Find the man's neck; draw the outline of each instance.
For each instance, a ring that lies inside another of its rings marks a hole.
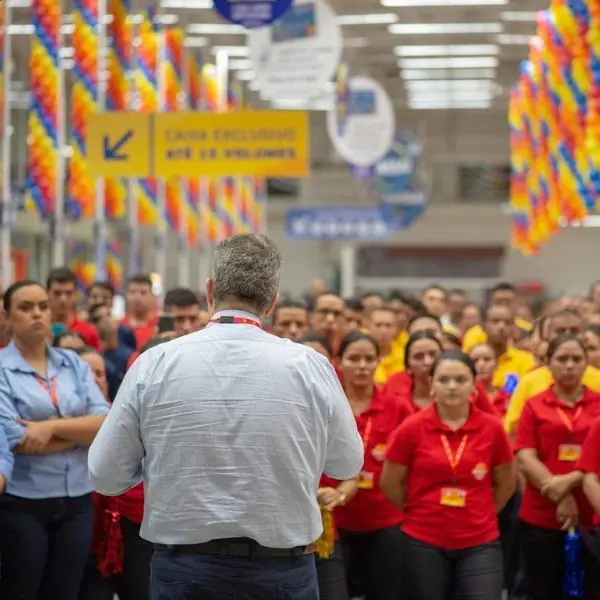
[[[45,343],[41,343],[29,344],[23,341],[15,339],[14,341],[15,345],[25,360],[30,363],[38,364],[46,360],[47,347]]]
[[[262,320],[263,316],[256,308],[244,303],[231,303],[226,303],[215,305],[214,314],[216,314],[220,312],[233,311],[245,312],[255,316],[260,320]]]
[[[68,313],[61,315],[52,316],[52,322],[58,324],[62,324],[67,328],[71,327],[76,317],[74,310],[72,313]]]
[[[392,351],[392,346],[391,342],[386,342],[388,343],[379,343],[380,354],[381,358],[384,358],[390,355]]]
[[[499,358],[504,355],[507,351],[508,347],[508,343],[504,343],[500,342],[501,343],[490,343],[490,345],[494,351],[497,357]]]
[[[151,311],[143,311],[145,312],[132,313],[128,313],[127,317],[129,324],[135,327],[142,327],[147,326],[151,319]]]

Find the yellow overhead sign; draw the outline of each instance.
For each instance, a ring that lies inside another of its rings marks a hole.
[[[88,123],[87,158],[91,174],[100,177],[188,177],[211,176],[305,177],[309,171],[309,121],[307,113],[292,111],[245,111],[236,113],[216,114],[195,112],[181,113],[163,113],[146,115],[137,113],[101,113],[92,117]]]

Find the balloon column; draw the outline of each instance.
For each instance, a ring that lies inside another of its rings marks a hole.
[[[58,137],[59,93],[59,67],[58,60],[59,30],[61,22],[60,5],[53,0],[32,0],[31,9],[34,32],[31,43],[31,53],[29,63],[30,70],[31,110],[29,116],[29,128],[26,193],[26,207],[46,219],[54,211],[59,167]]]
[[[512,177],[511,184],[512,246],[526,254],[534,253],[558,231],[561,225],[577,222],[596,209],[600,188],[600,11],[597,0],[553,0],[549,10],[539,13],[537,36],[531,39],[529,59],[522,63],[520,76],[511,93],[509,108]]]

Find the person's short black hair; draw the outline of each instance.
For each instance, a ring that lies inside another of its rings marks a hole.
[[[554,338],[550,341],[546,353],[546,361],[550,361],[550,360],[562,345],[566,343],[571,341],[575,342],[579,345],[582,350],[585,357],[587,358],[587,352],[584,344],[580,337],[576,335],[570,334],[560,334]]]
[[[344,301],[342,297],[337,292],[331,291],[327,291],[320,293],[316,296],[307,298],[307,305],[309,312],[314,312],[319,299],[325,296],[331,296],[336,297]]]
[[[419,300],[415,298],[411,297],[407,297],[405,303],[412,309],[415,314],[413,318],[425,316],[430,316],[426,308],[423,303]]]
[[[142,347],[139,351],[138,357],[139,356],[151,349],[169,341],[172,339],[161,337],[153,337],[147,342]]]
[[[87,354],[90,354],[102,357],[104,360],[104,357],[101,352],[96,349],[96,348],[89,346],[85,346],[83,347],[84,348],[72,350],[80,357]]]
[[[4,293],[3,298],[3,307],[5,312],[9,312],[12,304],[12,298],[17,291],[23,288],[31,286],[36,286],[40,288],[45,290],[42,284],[34,280],[24,279],[26,280],[20,280],[14,283],[7,288]]]
[[[407,294],[398,289],[392,289],[387,296],[386,301],[399,301],[405,304],[408,304],[411,297]]]
[[[164,306],[167,312],[169,307],[186,308],[192,306],[200,306],[200,302],[198,297],[191,289],[184,287],[177,287],[171,289],[166,292],[164,300]]]
[[[333,351],[332,346],[329,340],[323,335],[319,333],[315,332],[310,332],[297,340],[297,343],[306,344],[312,342],[321,344],[328,354],[330,358],[333,356]]]
[[[72,337],[77,338],[85,344],[85,341],[81,334],[77,332],[68,330],[60,333],[53,337],[52,346],[56,347],[60,347],[60,343],[63,339]]]
[[[50,289],[51,285],[55,283],[73,283],[76,287],[77,283],[77,277],[73,271],[67,267],[56,267],[49,272],[47,279],[46,285],[47,289]]]
[[[140,273],[132,276],[128,279],[127,284],[128,286],[132,284],[140,284],[149,286],[152,289],[153,285],[152,279],[149,274]]]
[[[346,299],[345,300],[345,304],[347,309],[353,311],[360,312],[364,311],[363,310],[362,300],[359,298],[354,297]]]
[[[461,350],[455,349],[443,351],[434,364],[431,371],[432,377],[443,362],[452,361],[460,362],[467,366],[473,377],[473,379],[476,379],[476,370],[475,363],[470,356]]]
[[[88,309],[88,318],[93,319],[97,311],[103,308],[110,310],[110,307],[106,304],[102,303],[98,303],[93,305]]]
[[[377,342],[374,337],[367,333],[362,331],[352,331],[344,336],[339,346],[337,355],[339,359],[341,359],[350,345],[363,340],[367,341],[372,344],[375,350],[378,357],[380,353],[379,346]]]
[[[116,293],[114,286],[110,283],[106,281],[94,281],[86,290],[86,297],[89,297],[91,293],[95,288],[99,288],[108,292],[113,298]]]
[[[410,318],[407,324],[407,329],[409,329],[413,323],[420,319],[426,318],[436,322],[441,329],[442,327],[441,320],[436,316],[426,311],[420,314],[416,314]]]
[[[500,282],[492,287],[490,290],[490,296],[493,296],[496,292],[501,291],[508,291],[516,293],[517,290],[515,286],[507,282]]]
[[[441,351],[443,350],[442,344],[438,338],[433,334],[428,331],[420,331],[411,335],[407,342],[405,346],[404,353],[404,358],[405,364],[408,369],[409,365],[409,361],[411,356],[411,349],[415,343],[421,340],[429,340],[435,342]]]
[[[277,317],[280,310],[285,309],[295,309],[302,310],[308,313],[308,308],[307,303],[301,300],[296,299],[292,298],[285,298],[276,303],[271,315],[271,319],[272,323],[276,323]]]
[[[448,296],[453,295],[458,295],[463,297],[467,297],[467,293],[465,289],[459,288],[453,288],[447,291]]]

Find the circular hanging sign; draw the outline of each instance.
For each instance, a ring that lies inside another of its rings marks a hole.
[[[213,0],[213,7],[223,18],[232,23],[237,24],[249,29],[260,28],[271,24],[276,20],[281,18],[292,5],[292,0]]]
[[[283,99],[309,100],[319,95],[325,85],[331,81],[340,60],[342,49],[342,34],[333,11],[324,0],[296,0],[280,20],[273,23],[272,27],[253,30],[248,35],[249,56],[252,63],[255,83],[265,98],[278,100]]]
[[[330,138],[335,149],[344,159],[356,167],[362,167],[371,166],[384,156],[391,146],[394,138],[395,128],[395,116],[393,106],[384,88],[377,82],[370,78],[361,76],[353,76],[348,83],[348,91],[347,106],[344,111],[339,111],[336,105],[327,115],[327,125]],[[346,123],[344,127],[340,127],[338,122],[339,114],[345,114]]]

